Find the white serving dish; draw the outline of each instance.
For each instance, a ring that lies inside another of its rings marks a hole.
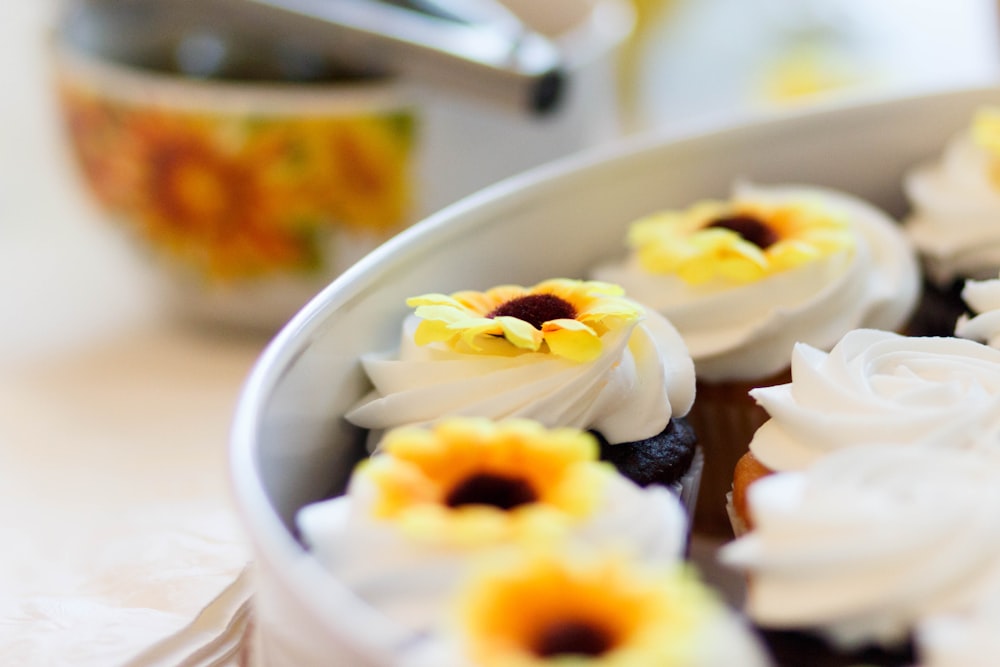
[[[798,182],[843,189],[899,215],[906,207],[899,182],[907,167],[933,156],[981,103],[1000,103],[1000,88],[956,91],[818,110],[687,136],[648,136],[546,165],[475,194],[429,218],[377,249],[327,287],[280,332],[255,366],[239,401],[232,438],[231,466],[238,506],[253,546],[257,565],[256,614],[259,663],[268,667],[322,665],[389,665],[406,638],[320,568],[296,541],[290,529],[295,511],[307,502],[321,498],[346,477],[359,437],[340,417],[367,387],[357,357],[394,346],[408,295],[485,288],[508,281],[529,284],[552,276],[582,277],[592,264],[621,252],[624,229],[635,217],[661,207],[684,205],[698,198],[726,195],[735,178],[745,177],[764,184]]]

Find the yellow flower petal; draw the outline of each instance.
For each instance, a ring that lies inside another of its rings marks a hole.
[[[700,285],[719,280],[723,283],[736,284],[751,282],[840,251],[854,249],[854,238],[849,223],[817,202],[804,200],[774,204],[744,201],[696,203],[685,211],[656,214],[632,223],[627,239],[643,269],[654,274],[676,275],[689,284]],[[764,238],[755,233],[761,226],[766,226]]]
[[[986,107],[979,110],[974,116],[971,128],[971,132],[974,142],[995,155],[1000,155],[1000,109],[992,107]]]
[[[498,423],[477,418],[455,418],[443,420],[430,429],[402,428],[387,432],[378,452],[355,470],[351,488],[367,485],[373,517],[392,525],[409,538],[459,546],[548,538],[563,534],[596,509],[606,483],[618,474],[609,464],[597,462],[598,446],[593,435],[577,429],[547,429],[535,422],[516,420]]]
[[[597,358],[601,354],[602,344],[600,339],[591,328],[575,321],[557,320],[546,324],[544,339],[552,353],[564,358],[579,362],[586,362]]]
[[[642,307],[624,297],[624,291],[620,286],[605,282],[551,279],[529,288],[512,285],[495,287],[484,293],[469,291],[457,292],[451,295],[429,294],[408,299],[407,303],[416,308],[415,315],[423,320],[417,327],[415,338],[417,344],[445,343],[457,352],[473,354],[512,355],[528,352],[542,352],[581,362],[592,360],[600,354],[602,336],[609,331],[628,326],[642,318],[646,312]]]
[[[454,336],[454,332],[444,322],[432,320],[423,320],[418,325],[414,334],[414,339],[417,344],[421,346],[436,342],[448,341]]]
[[[542,332],[536,329],[530,324],[514,317],[502,316],[494,318],[494,321],[499,324],[503,331],[503,336],[514,345],[519,348],[535,351],[541,347],[542,339]]]
[[[547,665],[583,665],[684,667],[695,663],[700,644],[707,639],[704,632],[725,609],[712,593],[683,567],[652,571],[622,553],[580,553],[541,546],[514,554],[501,554],[480,566],[460,592],[453,621],[460,643],[472,662],[483,667],[543,667]],[[567,637],[566,628],[576,630]]]
[[[450,306],[460,309],[464,307],[462,303],[448,295],[436,293],[427,294],[408,298],[405,303],[410,307],[415,308],[419,306]]]

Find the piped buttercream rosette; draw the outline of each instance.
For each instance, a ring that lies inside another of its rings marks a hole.
[[[943,446],[956,446],[970,439],[1000,411],[1000,350],[960,338],[907,337],[878,330],[857,330],[848,333],[829,353],[804,344],[797,345],[792,357],[792,383],[752,390],[751,394],[766,410],[771,417],[756,433],[749,447],[757,459],[772,471],[799,470],[836,451],[877,442],[904,446],[932,438],[935,433],[948,433],[948,437],[939,439]]]
[[[748,574],[747,614],[763,627],[816,631],[845,649],[874,641],[889,646],[904,641],[920,619],[970,608],[987,590],[996,594],[1000,580],[1000,459],[996,446],[956,449],[922,444],[917,446],[873,445],[842,450],[821,459],[807,470],[776,474],[758,481],[748,490],[755,530],[722,549],[722,561]]]

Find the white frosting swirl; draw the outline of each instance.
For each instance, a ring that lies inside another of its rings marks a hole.
[[[733,287],[691,286],[676,276],[651,274],[640,267],[635,254],[622,263],[597,268],[594,278],[622,285],[631,297],[666,316],[680,332],[695,363],[699,378],[711,381],[750,380],[771,376],[787,368],[793,344],[801,341],[827,350],[848,330],[861,327],[897,329],[910,317],[919,293],[919,270],[914,254],[898,226],[880,210],[856,198],[832,190],[805,186],[759,187],[742,184],[735,188],[733,198],[768,203],[809,200],[843,214],[856,232],[857,242],[854,251],[843,251],[748,284]]]
[[[905,230],[923,258],[929,278],[945,287],[955,279],[963,277],[983,279],[995,276],[1000,268],[1000,233],[996,221],[1000,213],[1000,192],[990,178],[990,156],[986,150],[974,142],[969,131],[964,131],[949,141],[940,160],[918,166],[905,176],[904,188],[912,207],[911,215],[904,221]]]
[[[987,418],[1000,409],[1000,351],[975,342],[956,338],[906,337],[884,331],[856,330],[848,333],[829,353],[799,343],[792,354],[792,383],[751,390],[751,395],[768,411],[770,418],[756,433],[749,448],[765,466],[775,470],[799,470],[834,451],[875,442],[907,446],[938,434],[952,444],[971,437]]]
[[[1000,574],[1000,464],[996,448],[960,450],[931,447],[871,446],[840,451],[825,458],[806,471],[776,474],[756,482],[748,492],[755,530],[721,549],[721,561],[749,573],[747,613],[764,627],[810,629],[845,647],[871,642],[890,645],[904,638],[919,618],[965,608]]]
[[[1000,611],[1000,597],[994,587],[986,598],[973,609],[965,613],[935,616],[922,621],[917,627],[916,641],[920,667],[995,667],[1000,653]]]
[[[461,547],[411,539],[392,523],[373,519],[372,510],[376,491],[364,476],[354,475],[348,495],[306,506],[298,512],[297,522],[304,541],[321,565],[374,607],[395,621],[417,631],[427,630],[442,616],[444,607],[467,572],[473,557],[500,546]],[[665,488],[654,486],[644,489],[614,473],[607,475],[602,500],[591,515],[581,518],[566,538],[568,544],[621,546],[643,561],[674,564],[681,556],[686,542],[687,528],[686,514],[677,497]]]
[[[592,362],[576,362],[545,353],[527,353],[510,357],[457,353],[441,342],[419,347],[414,341],[414,331],[420,319],[411,314],[404,322],[399,355],[372,355],[361,360],[375,390],[345,416],[350,422],[368,429],[386,429],[399,426],[426,424],[447,416],[475,416],[493,419],[530,418],[550,427],[556,426],[598,430],[610,443],[632,442],[654,436],[664,430],[672,417],[686,415],[694,399],[694,367],[683,341],[671,324],[655,313],[647,312],[642,320],[632,326],[608,332],[602,338],[602,355]]]
[[[963,315],[958,319],[955,332],[957,336],[985,342],[992,347],[1000,349],[1000,278],[983,281],[967,280],[961,294],[964,300],[971,310],[977,314],[973,317]]]

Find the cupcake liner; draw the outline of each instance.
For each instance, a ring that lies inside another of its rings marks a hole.
[[[670,489],[678,495],[682,504],[687,512],[689,526],[693,526],[696,507],[704,466],[705,457],[702,449],[699,445],[695,450],[691,464],[687,472],[678,480],[670,485]]]
[[[750,530],[745,521],[739,515],[735,508],[733,501],[733,492],[728,492],[725,497],[725,508],[734,537],[738,538],[746,534]]]
[[[698,383],[695,403],[686,418],[694,429],[704,453],[704,467],[693,527],[695,533],[727,538],[732,536],[732,528],[725,508],[725,497],[731,488],[734,468],[738,460],[747,450],[754,433],[768,418],[766,411],[749,395],[749,391],[756,387],[787,383],[791,381],[790,368],[770,377],[751,382]]]
[[[960,294],[964,285],[964,279],[960,279],[947,286],[938,285],[928,280],[924,280],[923,291],[913,316],[903,332],[910,336],[953,336],[957,318],[968,310]]]

